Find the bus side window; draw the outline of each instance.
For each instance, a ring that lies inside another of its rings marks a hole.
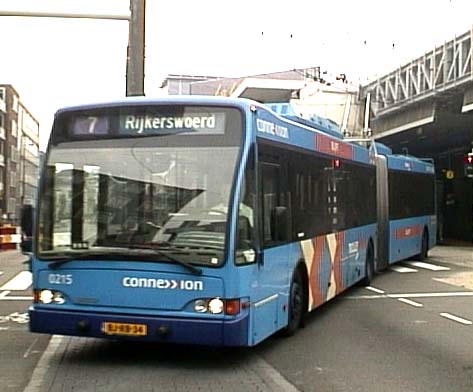
[[[263,211],[263,240],[265,245],[269,245],[277,241],[275,234],[275,229],[272,224],[272,217],[276,207],[280,205],[279,195],[280,193],[280,169],[279,165],[266,163],[261,163],[261,170],[262,193]]]

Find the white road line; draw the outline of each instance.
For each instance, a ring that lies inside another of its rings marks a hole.
[[[473,323],[472,321],[447,313],[440,313],[440,316],[465,325],[472,325]]]
[[[10,292],[11,291],[3,291],[5,292],[1,292],[0,295],[0,300],[5,298]]]
[[[372,291],[379,294],[383,294],[386,292],[380,289],[377,289],[377,288],[369,286],[364,287],[368,290]]]
[[[450,292],[428,293],[419,293],[389,294],[371,295],[349,296],[343,298],[350,299],[378,299],[395,298],[393,299],[402,298],[428,298],[451,297],[473,297],[473,291],[463,291],[461,292]]]
[[[28,384],[25,388],[23,392],[37,392],[41,391],[44,383],[45,383],[46,375],[51,365],[53,357],[60,347],[62,342],[64,338],[61,336],[53,335],[46,349],[43,353],[38,362],[34,370],[31,378]]]
[[[36,337],[32,343],[28,348],[22,357],[26,359],[30,354],[31,353],[34,346],[37,342],[39,339],[39,337]]]
[[[390,270],[392,270],[399,273],[411,273],[418,272],[418,270],[406,267],[400,266],[392,266],[391,265]]]
[[[410,262],[405,262],[408,264],[412,266],[429,270],[434,271],[446,271],[450,270],[450,268],[427,263],[423,262],[419,262],[414,261]]]
[[[34,297],[30,296],[8,296],[9,291],[0,294],[0,301],[32,301]]]
[[[417,302],[404,298],[398,298],[398,301],[408,304],[415,307],[423,307],[423,304]]]
[[[31,272],[27,271],[22,271],[14,277],[1,287],[0,286],[0,291],[5,290],[9,290],[22,291],[27,289],[32,283],[32,276]]]

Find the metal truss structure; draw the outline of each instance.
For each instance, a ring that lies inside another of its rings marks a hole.
[[[421,100],[426,100],[443,94],[450,95],[465,87],[469,83],[473,83],[473,60],[472,51],[473,27],[471,30],[431,51],[362,88],[362,97],[371,96],[371,109],[377,117],[396,111],[407,105],[411,105]]]

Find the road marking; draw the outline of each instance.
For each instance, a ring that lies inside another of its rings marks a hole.
[[[402,298],[418,298],[451,297],[469,297],[473,296],[473,291],[464,291],[460,292],[450,292],[428,293],[417,293],[391,294],[371,295],[349,296],[343,297],[349,299],[378,299],[395,298],[393,299]]]
[[[472,325],[473,323],[472,321],[447,313],[440,313],[440,316],[465,325]]]
[[[34,297],[30,296],[9,296],[7,295],[11,292],[10,291],[6,291],[1,293],[0,294],[0,301],[32,301]]]
[[[371,286],[366,286],[365,288],[368,290],[372,291],[379,294],[383,294],[386,292],[384,291]]]
[[[297,392],[299,391],[295,386],[285,379],[283,375],[280,373],[266,361],[262,357],[256,356],[251,364],[251,369],[259,376],[262,381],[264,385],[268,386],[270,391],[283,392]],[[25,390],[24,392],[30,392]]]
[[[10,280],[0,288],[0,291],[5,290],[23,291],[24,290],[31,286],[32,282],[32,276],[31,272],[27,271],[21,271],[20,273]]]
[[[405,262],[408,264],[412,266],[429,270],[434,271],[446,271],[450,270],[450,268],[427,263],[423,262],[419,262],[414,261],[410,262]]]
[[[43,353],[38,362],[36,367],[33,372],[32,376],[28,384],[25,388],[23,392],[39,392],[44,389],[42,388],[47,379],[46,375],[52,363],[52,360],[58,350],[59,349],[64,338],[61,336],[53,335],[46,349]]]
[[[390,270],[392,270],[399,273],[411,273],[418,272],[418,270],[411,268],[400,266],[392,266],[391,265]]]
[[[10,292],[11,291],[3,291],[5,292],[1,292],[0,295],[0,300],[4,299]]]
[[[423,307],[423,304],[417,302],[404,298],[398,298],[398,301],[408,304],[415,307]]]
[[[28,357],[32,351],[32,350],[34,346],[37,342],[39,339],[39,337],[36,337],[32,343],[28,348],[24,354],[23,357],[24,359],[28,358]]]

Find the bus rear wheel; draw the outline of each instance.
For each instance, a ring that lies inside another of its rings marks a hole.
[[[367,248],[366,252],[365,267],[365,276],[360,283],[364,286],[368,286],[374,278],[375,272],[374,253],[374,249],[371,241],[370,241]]]
[[[296,269],[294,272],[290,288],[289,298],[288,315],[288,324],[284,330],[284,335],[289,336],[293,335],[301,325],[305,310],[304,309],[305,298],[305,294],[303,282],[300,270]]]
[[[428,235],[426,230],[424,230],[423,233],[422,237],[421,248],[420,252],[417,256],[420,261],[423,261],[427,259],[428,257]]]

